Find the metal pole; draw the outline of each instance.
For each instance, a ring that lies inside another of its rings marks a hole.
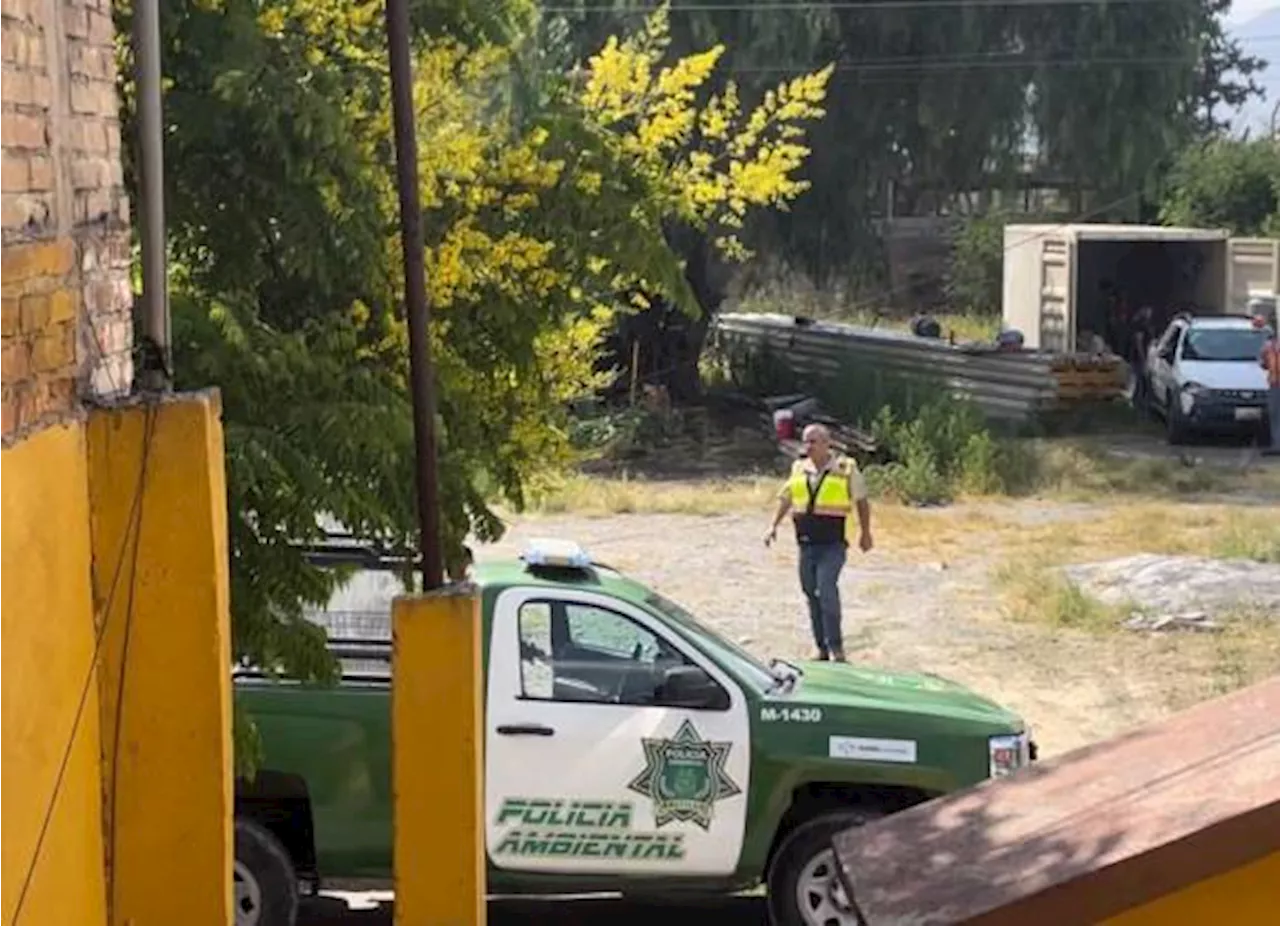
[[[416,484],[424,590],[439,588],[444,582],[440,541],[436,454],[435,403],[428,328],[430,316],[425,284],[424,247],[420,209],[415,117],[413,100],[407,0],[385,0],[386,28],[389,55],[405,285],[405,298],[408,324],[416,463]]]
[[[141,231],[143,333],[151,343],[143,345],[145,361],[141,365],[142,387],[163,391],[171,386],[169,372],[172,368],[169,305],[167,283],[166,234],[164,205],[163,122],[160,55],[159,0],[135,0],[133,26],[141,201],[138,209]]]

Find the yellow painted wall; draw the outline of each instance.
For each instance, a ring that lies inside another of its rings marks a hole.
[[[394,661],[392,699],[395,922],[407,926],[428,923],[481,926],[486,922],[486,902],[483,787],[483,682],[479,601],[471,587],[449,587],[421,597],[400,598],[393,603]]]
[[[1276,852],[1248,865],[1196,883],[1106,921],[1104,926],[1177,926],[1181,924],[1212,924],[1224,926],[1269,926],[1277,921],[1277,908],[1280,904],[1280,852]]]
[[[3,788],[2,863],[3,923],[11,924],[71,731],[81,693],[89,680],[88,696],[54,811],[17,926],[61,923],[96,926],[105,922],[98,700],[96,682],[90,676],[95,633],[90,581],[90,545],[85,430],[79,422],[51,427],[2,452],[0,468],[2,571],[0,614],[2,620],[0,773]]]
[[[87,431],[96,598],[104,609],[116,565],[123,554],[124,572],[107,614],[101,680],[104,780],[117,786],[107,806],[111,875],[108,892],[112,923],[121,926],[223,926],[232,921],[230,897],[233,828],[229,597],[226,501],[220,409],[216,393],[175,396],[157,404],[93,411]],[[117,716],[121,716],[118,763],[115,758]],[[137,506],[138,486],[146,486]]]

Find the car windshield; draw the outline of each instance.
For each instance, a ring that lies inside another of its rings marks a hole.
[[[1256,361],[1266,338],[1266,332],[1259,329],[1191,329],[1186,336],[1182,353],[1182,359],[1194,361],[1230,362]]]
[[[741,647],[712,630],[677,603],[651,591],[646,598],[646,604],[705,643],[721,661],[730,664],[738,673],[760,689],[769,690],[779,679],[765,664]]]

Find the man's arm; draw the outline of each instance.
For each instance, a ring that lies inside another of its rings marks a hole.
[[[771,524],[765,535],[765,541],[766,545],[770,544],[776,537],[778,526],[792,507],[792,502],[790,497],[789,486],[784,484],[777,497],[777,504]]]
[[[870,551],[874,545],[871,524],[871,514],[865,478],[859,469],[854,465],[849,474],[849,489],[850,497],[855,500],[855,507],[859,523],[859,548],[865,552]]]

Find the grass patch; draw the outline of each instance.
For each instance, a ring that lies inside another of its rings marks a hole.
[[[1273,514],[1236,513],[1232,515],[1222,527],[1212,547],[1212,556],[1225,559],[1246,559],[1264,563],[1280,564],[1280,520]]]
[[[1099,632],[1112,631],[1136,609],[1130,606],[1105,604],[1092,597],[1053,567],[1039,561],[1024,560],[1004,565],[996,570],[994,577],[997,587],[1002,591],[1005,615],[1014,620],[1053,627]]]
[[[1108,450],[1104,443],[1090,438],[1056,439],[1037,438],[1021,441],[1020,458],[1028,468],[1019,483],[1029,491],[1069,500],[1086,501],[1124,497],[1135,499],[1189,499],[1199,496],[1251,493],[1263,497],[1280,495],[1280,466],[1232,465],[1204,461],[1189,453],[1190,462],[1181,458],[1125,455]]]

